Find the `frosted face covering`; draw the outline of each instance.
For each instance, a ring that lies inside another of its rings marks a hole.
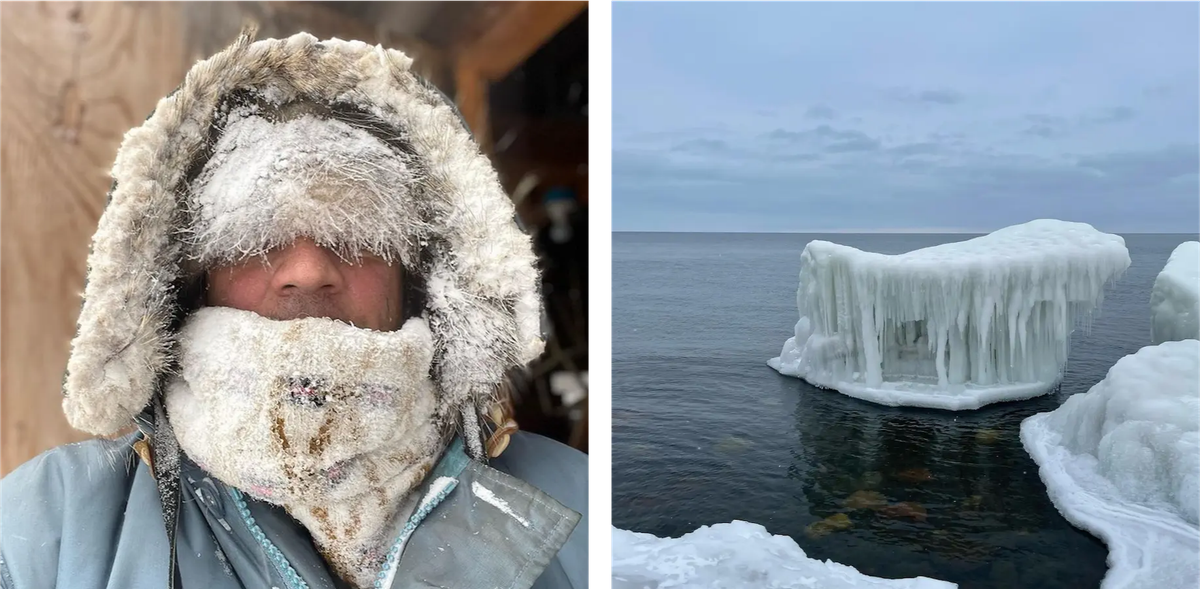
[[[364,250],[390,261],[407,251],[418,224],[408,207],[394,206],[398,198],[403,200],[419,178],[410,156],[392,148],[365,130],[336,119],[309,113],[312,109],[290,108],[288,116],[268,115],[261,106],[252,104],[229,107],[225,114],[221,135],[214,145],[213,152],[189,188],[188,203],[193,223],[188,239],[193,259],[205,268],[235,262],[287,244],[303,235],[351,260]]]
[[[246,311],[211,306],[195,312],[180,331],[180,373],[167,385],[166,407],[181,448],[198,465],[222,481],[258,499],[283,506],[311,532],[323,554],[343,578],[367,587],[393,534],[389,533],[401,505],[434,465],[442,449],[437,395],[429,373],[433,352],[432,335],[422,318],[411,319],[397,332],[375,332],[320,317],[277,322]]]

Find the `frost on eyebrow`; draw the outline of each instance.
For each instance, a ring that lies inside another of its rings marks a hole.
[[[412,188],[424,181],[414,157],[364,129],[341,120],[304,113],[287,120],[275,121],[257,105],[242,105],[229,108],[211,155],[191,184],[185,198],[193,224],[181,236],[189,246],[189,256],[205,267],[235,263],[263,255],[305,236],[336,254],[343,262],[360,265],[369,254],[390,264],[411,257],[426,230],[411,202]]]

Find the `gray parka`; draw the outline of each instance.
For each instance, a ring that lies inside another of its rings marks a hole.
[[[587,458],[574,449],[534,434],[516,433],[505,452],[486,466],[465,456],[460,442],[453,444],[428,480],[452,475],[459,482],[426,513],[417,512],[410,521],[416,525],[403,547],[396,577],[390,587],[505,588],[569,589],[587,587],[587,520],[578,515],[587,511]],[[148,467],[131,448],[139,433],[116,440],[94,440],[55,448],[21,466],[0,481],[0,585],[6,589],[162,589],[167,586],[169,549],[158,490]],[[281,508],[254,500],[212,478],[185,458],[182,467],[181,506],[178,518],[176,560],[182,588],[235,589],[328,589],[345,587],[325,565],[307,532]],[[509,506],[513,514],[503,512],[473,493],[480,485]]]

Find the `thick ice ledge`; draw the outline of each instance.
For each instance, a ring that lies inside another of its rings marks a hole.
[[[809,558],[794,540],[785,536],[773,536],[763,526],[742,521],[734,521],[700,528],[679,538],[659,538],[649,534],[613,529],[613,589],[640,589],[647,587],[731,588],[745,587],[845,589],[870,587],[897,589],[954,589],[957,584],[921,577],[893,580],[864,575],[851,566]]]
[[[1021,441],[1037,464],[1051,500],[1068,521],[1102,539],[1109,547],[1109,569],[1101,588],[1195,589],[1200,583],[1200,404],[1200,340],[1185,340],[1146,347],[1120,360],[1090,392],[1074,395],[1054,411],[1030,416],[1021,425]]]
[[[1187,241],[1176,247],[1154,284],[1151,296],[1151,329],[1152,343],[1200,338],[1200,241]]]
[[[1131,261],[1122,237],[1097,231],[1088,224],[1039,219],[965,241],[926,248],[899,255],[883,255],[823,241],[810,242],[802,254],[797,303],[800,316],[793,336],[768,364],[785,375],[801,377],[815,385],[876,403],[956,410],[974,409],[993,402],[1030,398],[1050,391],[1058,382],[1067,358],[1070,336],[1077,323],[1087,320],[1102,300],[1103,288],[1127,269]]]

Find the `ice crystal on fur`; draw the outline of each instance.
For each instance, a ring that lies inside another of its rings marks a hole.
[[[187,238],[192,256],[206,267],[261,254],[305,236],[350,258],[365,250],[391,261],[402,254],[406,263],[412,265],[411,245],[425,235],[411,205],[411,187],[421,182],[419,174],[406,155],[398,153],[369,133],[337,120],[323,119],[308,115],[277,124],[250,110],[231,112],[209,161],[190,189],[189,207],[193,223]]]

